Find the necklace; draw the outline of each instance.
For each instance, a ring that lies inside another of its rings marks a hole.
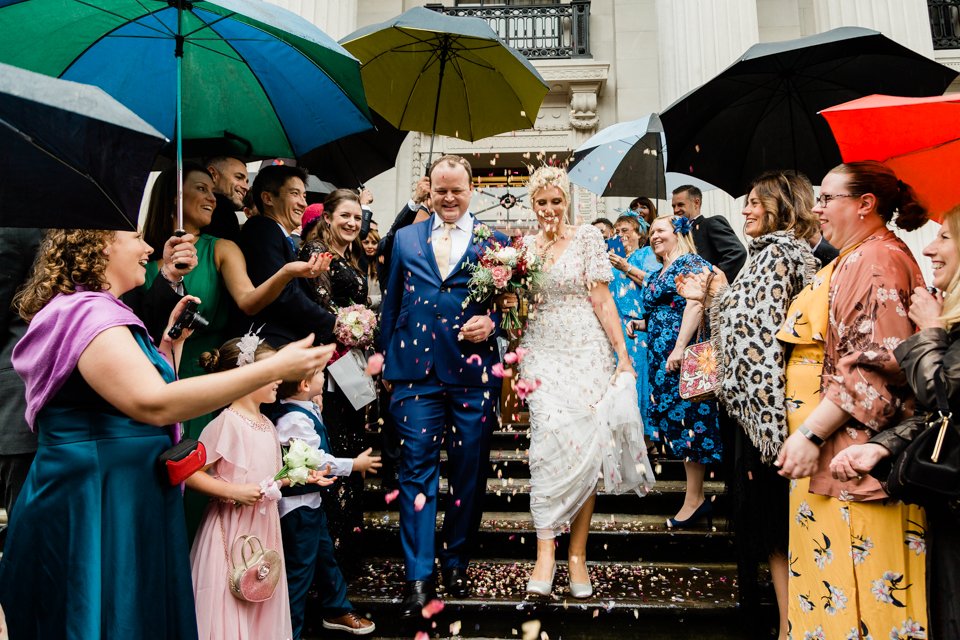
[[[546,234],[543,234],[544,242],[537,252],[540,257],[543,264],[551,263],[553,256],[551,249],[558,241],[567,239],[568,228],[565,227],[562,232],[555,233],[553,240],[546,240]]]
[[[228,406],[226,410],[238,417],[254,429],[258,431],[269,431],[272,426],[269,420],[261,414],[259,421],[253,419]]]

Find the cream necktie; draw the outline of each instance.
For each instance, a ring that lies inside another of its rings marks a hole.
[[[433,241],[433,246],[435,257],[441,277],[444,279],[447,277],[450,267],[451,247],[452,249],[451,230],[455,227],[455,223],[444,222],[440,233]]]

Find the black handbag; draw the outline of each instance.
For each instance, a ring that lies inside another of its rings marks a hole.
[[[893,460],[886,484],[887,494],[904,502],[924,506],[942,506],[951,501],[960,498],[960,427],[953,419],[947,399],[942,371],[938,371],[934,380],[937,405],[937,411],[930,414],[926,428]]]

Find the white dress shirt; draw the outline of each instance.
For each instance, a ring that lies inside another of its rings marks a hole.
[[[278,419],[276,426],[279,442],[283,445],[287,445],[293,439],[301,440],[311,447],[320,449],[320,438],[315,429],[313,423],[308,417],[297,411],[292,411],[285,414]],[[279,502],[278,507],[280,518],[299,507],[320,508],[322,501],[321,492],[312,492],[307,494],[292,496],[284,496]],[[346,476],[353,472],[353,460],[349,458],[337,458],[324,451],[322,466],[330,465],[332,475],[339,476]],[[292,399],[281,400],[281,404],[291,404],[306,409],[322,421],[321,413],[316,404],[311,401],[304,401]]]
[[[472,214],[468,211],[455,222],[454,228],[450,230],[451,245],[448,275],[452,273],[469,247],[472,237],[474,222]],[[439,215],[434,215],[431,242],[436,242],[439,236],[443,234],[443,221]]]

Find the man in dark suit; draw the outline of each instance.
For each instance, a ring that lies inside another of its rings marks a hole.
[[[831,262],[839,256],[839,251],[824,238],[822,234],[818,231],[814,236],[809,239],[810,244],[814,255],[820,262],[821,268]]]
[[[747,252],[727,220],[721,216],[701,216],[702,191],[693,185],[683,185],[672,191],[672,204],[674,215],[686,217],[690,220],[694,242],[699,255],[714,266],[722,270],[730,283],[734,280],[746,261]]]
[[[37,449],[37,437],[29,428],[25,420],[26,399],[24,383],[12,367],[11,360],[13,348],[26,331],[27,325],[12,307],[14,295],[30,275],[41,237],[40,229],[24,229],[0,228],[0,499],[0,503],[7,511],[8,517],[12,517],[12,507],[20,491]],[[0,534],[0,550],[4,537]]]
[[[474,233],[478,223],[468,210],[473,189],[470,163],[458,156],[442,156],[430,170],[431,198],[435,213],[428,220],[397,230],[382,306],[381,337],[385,358],[384,379],[393,385],[391,411],[403,442],[399,479],[400,527],[406,567],[406,587],[401,614],[407,618],[417,617],[432,594],[441,442],[447,444],[449,493],[439,552],[442,574],[447,592],[457,599],[470,594],[466,576],[470,543],[479,526],[489,460],[490,436],[497,422],[500,380],[489,373],[500,359],[496,339],[498,319],[489,302],[481,303],[468,299],[469,268],[489,241],[480,241]],[[508,238],[496,232],[496,240],[505,244]]]
[[[200,231],[205,234],[238,242],[241,227],[236,213],[244,209],[244,199],[249,187],[246,164],[238,158],[227,156],[219,156],[207,160],[206,167],[214,182],[214,194],[216,198],[216,207],[212,215],[211,223]]]
[[[287,165],[272,165],[261,169],[252,185],[253,197],[260,214],[249,219],[243,226],[240,234],[239,245],[245,257],[249,277],[254,286],[258,286],[276,273],[286,263],[296,261],[297,257],[291,232],[300,226],[306,205],[306,173],[303,169]],[[315,344],[332,343],[335,316],[314,301],[300,282],[296,279],[287,284],[277,299],[250,319],[255,327],[264,326],[259,335],[276,348],[314,333]]]

